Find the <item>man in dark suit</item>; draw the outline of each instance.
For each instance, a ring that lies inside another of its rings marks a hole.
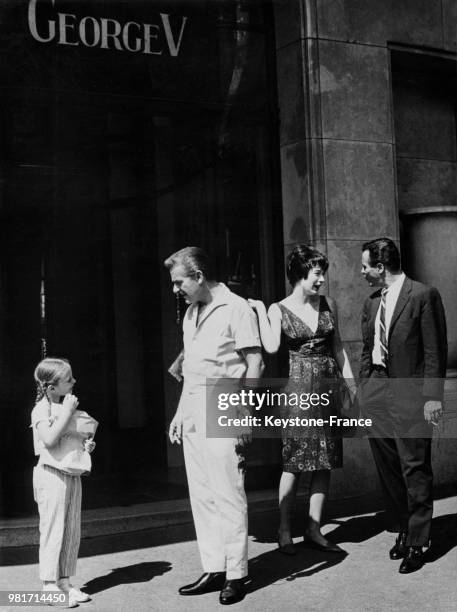
[[[370,432],[370,444],[387,504],[398,522],[399,534],[389,554],[391,559],[403,559],[399,569],[400,573],[409,573],[420,569],[424,562],[423,548],[429,545],[433,507],[431,453],[431,430],[442,415],[442,403],[447,354],[446,324],[444,311],[440,296],[436,289],[410,279],[401,271],[399,251],[393,241],[387,238],[380,238],[362,245],[362,273],[370,286],[379,288],[365,300],[362,317],[363,346],[361,365],[361,402],[366,416],[372,418],[373,426]]]

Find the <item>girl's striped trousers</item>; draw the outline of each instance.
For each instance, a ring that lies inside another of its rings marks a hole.
[[[76,563],[80,544],[81,522],[81,480],[79,475],[69,475],[55,468],[45,465],[37,465],[34,469],[33,476],[34,498],[38,505],[40,520],[39,524],[40,538],[39,559],[40,577],[41,581],[56,581],[62,577],[73,576],[76,572]]]

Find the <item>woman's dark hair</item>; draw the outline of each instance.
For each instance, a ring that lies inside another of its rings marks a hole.
[[[292,287],[299,281],[307,278],[310,270],[316,267],[320,267],[324,273],[328,270],[329,264],[327,257],[322,253],[312,247],[305,245],[297,245],[289,254],[286,261],[286,271],[287,277]]]
[[[211,281],[215,280],[215,275],[213,267],[207,254],[203,249],[193,246],[186,247],[170,255],[164,262],[164,266],[169,270],[179,265],[183,266],[188,276],[193,276],[200,269],[206,280]]]
[[[381,262],[390,272],[398,272],[401,268],[400,254],[398,249],[394,242],[391,239],[383,237],[364,243],[362,247],[362,252],[367,250],[369,253],[370,264],[372,267]]]

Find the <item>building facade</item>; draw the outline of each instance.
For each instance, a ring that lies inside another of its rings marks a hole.
[[[360,276],[361,243],[381,234],[399,239],[406,271],[417,279],[436,285],[443,295],[449,324],[450,368],[457,368],[457,299],[455,278],[457,211],[456,76],[457,42],[457,5],[451,0],[402,0],[398,2],[299,0],[159,0],[153,3],[142,0],[13,0],[2,3],[0,25],[1,118],[0,213],[0,361],[2,409],[2,467],[3,512],[17,514],[31,502],[30,474],[34,459],[28,427],[34,395],[32,372],[45,347],[48,354],[67,356],[73,365],[81,405],[100,421],[95,477],[156,471],[163,480],[181,477],[183,461],[180,448],[168,445],[165,432],[181,390],[166,371],[181,347],[182,304],[174,298],[162,261],[171,252],[187,244],[200,244],[216,257],[219,277],[241,295],[261,297],[267,303],[280,299],[285,289],[283,263],[286,252],[297,242],[313,243],[329,255],[328,292],[338,300],[341,332],[356,371],[361,346],[359,316],[367,288]],[[374,487],[374,469],[365,440],[347,442],[345,469],[334,474],[334,496],[355,495]],[[250,487],[275,487],[280,466],[279,440],[261,440],[252,447]],[[438,482],[450,482],[457,455],[448,439],[434,444]],[[272,360],[268,370],[277,376],[280,365]]]
[[[404,269],[414,278],[436,286],[442,294],[447,316],[449,351],[445,422],[434,443],[435,482],[439,485],[454,483],[456,416],[457,319],[456,272],[457,250],[457,178],[456,149],[457,5],[453,0],[401,0],[397,2],[346,0],[339,2],[320,0],[276,0],[275,21],[280,133],[283,232],[285,249],[297,242],[313,242],[329,255],[328,292],[338,300],[341,333],[352,362],[356,365],[361,348],[360,319],[361,305],[369,290],[360,279],[360,251],[364,241],[384,234],[399,241]],[[354,440],[345,446],[345,470],[334,472],[334,494],[343,495],[370,490],[376,481],[371,459],[365,446]]]

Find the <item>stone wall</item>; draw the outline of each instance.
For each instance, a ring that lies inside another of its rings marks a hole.
[[[394,113],[392,99],[391,49],[396,46],[431,47],[445,53],[457,52],[457,4],[452,0],[344,0],[274,0],[275,11],[283,209],[285,253],[297,242],[313,243],[329,256],[328,291],[338,302],[341,334],[356,373],[361,348],[360,315],[363,301],[370,291],[360,273],[361,244],[365,241],[384,234],[400,240]],[[346,441],[346,470],[334,479],[337,495],[361,493],[376,487],[373,463],[368,459],[366,441]],[[453,440],[441,440],[434,457],[438,484],[445,484],[454,478],[448,463],[456,464],[457,454]]]

